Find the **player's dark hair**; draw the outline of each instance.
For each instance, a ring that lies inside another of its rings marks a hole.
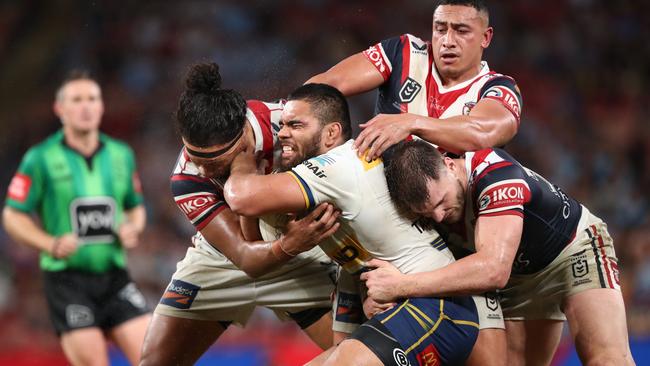
[[[438,180],[444,165],[442,154],[434,147],[423,140],[401,142],[388,149],[382,156],[384,163],[384,170],[390,195],[399,209],[407,213],[413,213],[414,209],[421,208],[429,198],[427,184],[430,179]]]
[[[439,6],[446,5],[455,5],[466,6],[475,8],[479,12],[484,12],[488,19],[489,24],[489,13],[487,5],[485,1],[481,0],[437,0],[434,4],[434,12]]]
[[[337,89],[329,85],[316,83],[309,83],[301,86],[292,92],[288,97],[288,101],[295,100],[301,100],[310,104],[313,113],[323,126],[333,122],[340,122],[342,129],[342,137],[346,140],[350,139],[352,134],[348,103],[344,95]]]
[[[73,69],[68,71],[59,85],[56,92],[55,96],[58,101],[63,97],[62,93],[63,89],[68,83],[79,80],[89,80],[94,82],[99,85],[99,83],[89,70],[83,69]]]
[[[245,122],[246,110],[246,100],[237,92],[230,89],[221,89],[222,78],[219,72],[219,66],[215,63],[199,63],[191,66],[185,78],[185,89],[181,95],[175,116],[177,130],[184,139],[191,144],[200,147],[209,147],[213,145],[226,143],[232,141],[242,130]]]

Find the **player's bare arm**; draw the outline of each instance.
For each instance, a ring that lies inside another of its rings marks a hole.
[[[521,238],[523,227],[523,219],[515,215],[506,215],[502,216],[482,216],[477,219],[475,238],[477,252],[435,271],[404,275],[387,262],[372,260],[367,264],[378,268],[362,274],[361,279],[366,281],[368,289],[368,296],[380,303],[390,302],[400,298],[409,297],[440,296],[450,296],[480,293],[504,287],[509,279],[511,269]]]
[[[284,173],[265,175],[259,175],[252,173],[250,167],[256,163],[253,156],[249,151],[244,151],[235,158],[231,166],[230,175],[224,187],[224,196],[227,203],[234,212],[241,215],[257,217],[269,213],[292,213],[304,211],[307,207],[305,200],[300,187],[293,177],[288,173]]]
[[[324,238],[332,234],[335,220],[330,217],[335,214],[333,209],[326,206],[322,206],[302,219],[293,221],[288,225],[286,233],[280,238],[271,242],[255,241],[247,241],[242,234],[238,215],[226,208],[200,231],[204,238],[228,258],[240,269],[253,278],[258,277],[286,262],[294,256],[303,251],[309,250]],[[315,220],[320,215],[324,215],[328,211],[327,220]]]
[[[56,237],[49,234],[44,231],[29,214],[20,211],[11,207],[5,206],[3,210],[3,222],[6,232],[15,240],[21,243],[51,254],[54,258],[64,258],[72,254],[76,251],[78,239],[76,235],[71,233]]]
[[[440,119],[412,114],[380,114],[360,126],[363,130],[356,139],[355,143],[360,155],[369,150],[366,156],[369,161],[378,157],[389,147],[405,139],[410,135],[415,135],[448,151],[456,153],[479,150],[485,148],[503,145],[513,138],[518,129],[518,121],[514,114],[499,102],[491,99],[484,98],[479,101],[469,114]]]
[[[384,83],[384,79],[380,72],[376,69],[363,53],[357,53],[343,60],[325,72],[314,76],[304,83],[321,83],[330,85],[337,88],[346,96],[350,96],[362,93],[376,88]]]

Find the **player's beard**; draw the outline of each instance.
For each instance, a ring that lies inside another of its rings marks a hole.
[[[304,152],[303,154],[296,154],[293,158],[289,160],[279,159],[279,171],[283,172],[287,171],[296,166],[304,161],[316,156],[320,155],[321,130],[317,132],[310,140],[303,144]]]

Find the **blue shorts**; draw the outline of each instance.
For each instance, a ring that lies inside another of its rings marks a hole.
[[[400,302],[394,308],[377,315],[365,323],[350,337],[359,340],[372,350],[385,365],[405,366],[410,365],[453,365],[462,364],[469,355],[477,338],[479,329],[477,310],[472,297],[452,297],[450,298],[413,298]]]

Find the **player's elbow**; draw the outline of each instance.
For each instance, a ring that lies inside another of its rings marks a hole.
[[[326,84],[336,88],[340,90],[343,90],[345,86],[344,84],[345,80],[339,73],[333,72],[330,70],[316,75],[307,80],[304,84],[317,83],[322,84]]]
[[[505,287],[509,279],[510,275],[510,267],[500,264],[493,264],[489,270],[488,274],[490,275],[486,276],[488,282],[485,290],[491,291],[492,290],[501,289]]]
[[[12,235],[14,231],[13,229],[16,225],[16,221],[18,214],[15,210],[10,207],[6,206],[4,206],[2,214],[2,218],[3,226],[6,232]]]
[[[247,259],[241,258],[238,261],[236,258],[232,260],[236,267],[243,271],[249,278],[256,279],[262,276],[268,272],[267,268],[259,263],[245,260]]]
[[[224,197],[229,207],[234,213],[244,216],[256,216],[255,206],[252,202],[251,195],[246,193],[248,192],[246,182],[239,182],[238,179],[231,177],[226,183],[224,187]]]

